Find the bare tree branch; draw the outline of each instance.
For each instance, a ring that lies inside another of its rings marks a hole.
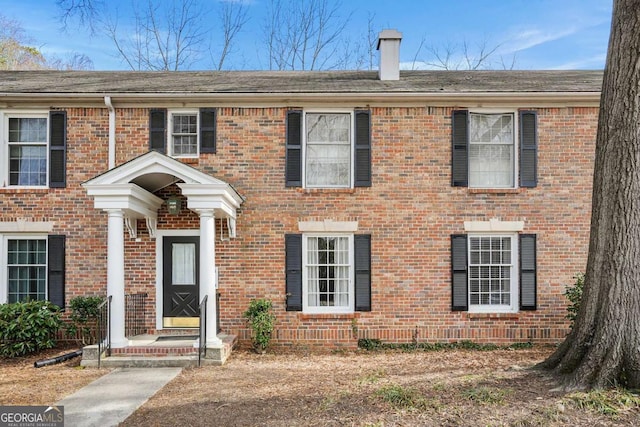
[[[64,29],[68,28],[71,20],[77,19],[79,24],[84,27],[88,27],[92,35],[96,33],[103,14],[104,7],[105,5],[104,0],[57,0],[56,2],[60,11],[60,20]]]
[[[47,68],[65,71],[72,70],[93,70],[94,66],[93,62],[87,55],[75,52],[69,55],[64,58],[52,57],[47,58],[46,66]]]
[[[219,12],[219,19],[222,24],[223,32],[223,45],[218,60],[212,62],[217,63],[216,69],[221,70],[222,69],[226,59],[232,49],[234,39],[248,21],[246,6],[241,2],[225,2]]]
[[[340,47],[345,45],[344,31],[350,19],[350,15],[345,18],[340,17],[341,3],[333,0],[310,0],[305,2],[290,0],[271,0],[264,28],[265,41],[267,46],[269,61],[269,69],[310,70],[335,68],[341,61],[340,55],[336,55]]]
[[[204,43],[206,31],[203,21],[203,10],[197,0],[187,0],[175,1],[168,5],[148,0],[143,8],[135,8],[133,12],[134,19],[133,28],[129,31],[119,31],[117,21],[109,21],[106,27],[107,34],[113,42],[122,60],[133,70],[152,70],[175,71],[183,69],[187,69],[200,59]]]
[[[436,69],[449,70],[460,70],[503,69],[514,69],[516,62],[516,58],[515,53],[512,57],[511,64],[507,65],[503,56],[496,58],[497,53],[503,44],[499,43],[492,46],[486,38],[477,42],[474,47],[465,39],[458,44],[448,43],[442,46],[429,45],[424,47],[422,42],[414,57],[414,68],[421,50],[424,48],[429,55],[431,59],[422,61],[427,67]]]

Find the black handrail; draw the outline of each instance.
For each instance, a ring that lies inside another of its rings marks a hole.
[[[110,312],[112,296],[108,296],[97,308],[98,312],[97,328],[98,332],[98,369],[101,365],[102,352],[106,351],[106,356],[111,356],[111,331]]]
[[[146,333],[145,323],[146,303],[147,293],[137,293],[135,294],[125,294],[125,336],[128,337],[134,336]]]
[[[205,295],[202,300],[199,306],[199,339],[198,362],[198,367],[202,366],[201,365],[201,361],[203,353],[206,352],[206,332],[207,310],[207,305],[208,295]]]

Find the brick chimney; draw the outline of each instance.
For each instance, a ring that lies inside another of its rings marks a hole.
[[[379,56],[380,60],[379,65],[379,71],[378,75],[380,80],[399,80],[399,50],[402,34],[396,30],[392,29],[387,29],[380,32],[377,48],[380,52]]]

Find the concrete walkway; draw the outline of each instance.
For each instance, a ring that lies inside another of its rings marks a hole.
[[[97,427],[116,426],[123,421],[165,385],[180,373],[181,368],[120,368],[113,371],[96,380],[73,394],[56,403],[59,406],[64,406],[64,415],[65,425],[77,427]]]

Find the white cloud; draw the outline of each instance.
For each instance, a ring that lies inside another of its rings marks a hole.
[[[508,37],[508,41],[503,44],[499,50],[503,54],[515,53],[521,51],[550,42],[558,40],[572,35],[578,33],[581,29],[577,27],[570,27],[561,30],[547,29],[527,29],[511,35]]]
[[[606,53],[605,53],[573,61],[566,62],[552,67],[549,69],[556,70],[562,70],[585,69],[601,69],[606,60]]]

